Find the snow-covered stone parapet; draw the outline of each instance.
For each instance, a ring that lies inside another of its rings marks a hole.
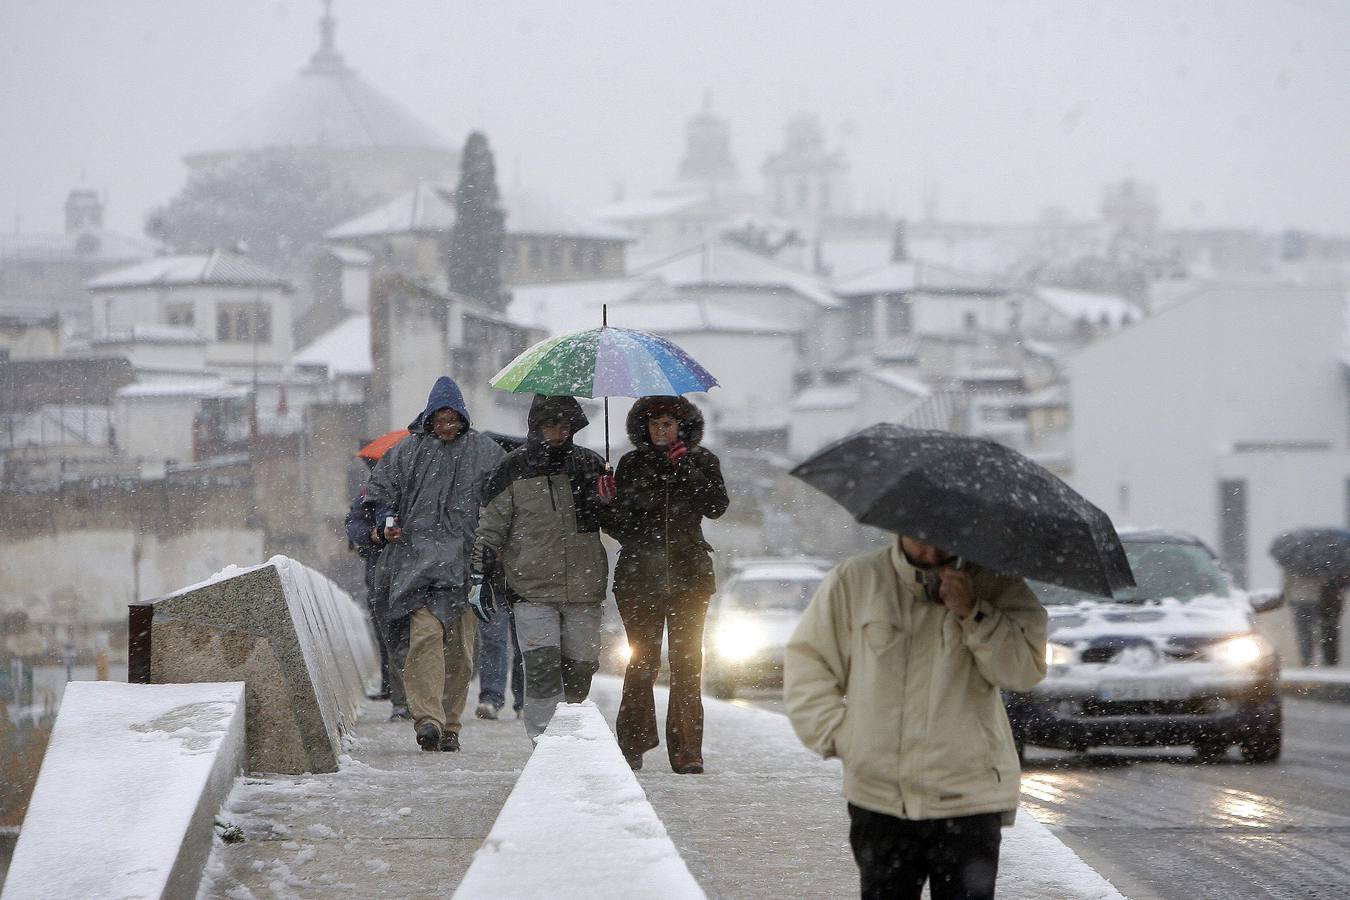
[[[248,768],[253,771],[292,773],[336,771],[342,737],[353,729],[365,692],[365,684],[377,672],[378,660],[364,609],[322,574],[280,555],[263,565],[245,569],[231,567],[208,580],[155,601],[130,607],[130,680],[157,684],[243,680],[247,685]]]
[[[454,896],[460,900],[503,897],[534,898],[570,897],[680,900],[706,897],[685,864],[624,759],[600,711],[590,702],[560,705]]]
[[[244,762],[244,684],[134,685],[109,682],[74,682],[67,687],[5,883],[3,900],[65,900],[69,898],[193,898],[211,848],[214,819]]]

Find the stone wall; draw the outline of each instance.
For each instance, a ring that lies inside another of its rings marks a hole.
[[[336,771],[342,737],[352,731],[368,684],[378,673],[378,658],[364,609],[322,574],[280,555],[261,566],[219,574],[207,582],[130,609],[129,681],[155,683],[245,681],[248,710],[248,769],[292,774]]]

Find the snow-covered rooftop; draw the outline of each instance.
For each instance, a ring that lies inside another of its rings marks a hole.
[[[455,221],[455,185],[437,182],[422,182],[413,189],[371,210],[332,228],[324,236],[331,240],[352,240],[390,235],[419,233],[434,234],[449,232]],[[539,235],[615,241],[632,241],[632,235],[622,229],[565,208],[556,202],[537,193],[521,191],[507,191],[502,198],[507,233],[513,235]]]
[[[230,384],[226,379],[217,376],[205,375],[197,378],[181,376],[174,380],[159,380],[139,382],[120,388],[115,395],[120,399],[167,399],[174,398],[219,399],[243,398],[249,395],[247,387]]]
[[[705,201],[701,196],[694,194],[677,193],[654,196],[616,202],[593,209],[590,215],[602,221],[621,223],[638,222],[662,217],[701,206]]]
[[[866,376],[891,387],[911,394],[919,398],[926,398],[932,394],[932,390],[929,385],[918,379],[890,370],[880,369],[867,371]]]
[[[448,141],[425,122],[358,76],[334,48],[334,21],[327,15],[321,23],[321,44],[305,68],[259,101],[236,115],[191,156],[274,148],[300,148],[388,150],[397,148],[453,151]]]
[[[66,260],[124,262],[153,256],[158,248],[154,243],[138,237],[123,235],[103,228],[87,228],[68,233],[0,234],[0,259],[62,261]]]
[[[347,318],[319,337],[295,354],[292,362],[298,366],[322,365],[326,367],[331,376],[356,376],[369,375],[372,370],[372,362],[370,346],[370,317],[366,315],[355,315]]]
[[[1063,315],[1073,320],[1085,320],[1095,324],[1105,323],[1113,329],[1142,320],[1142,311],[1132,303],[1116,295],[1097,293],[1074,289],[1046,286],[1037,286],[1031,291],[1035,296]]]
[[[861,394],[855,385],[826,385],[807,388],[796,395],[790,403],[794,412],[808,411],[850,409],[861,403]]]
[[[611,324],[634,327],[615,319],[622,305],[659,287],[659,280],[651,278],[622,278],[519,286],[512,289],[512,300],[507,309],[508,316],[515,323],[529,327],[542,329],[550,335],[600,326],[602,319],[602,306],[610,305]]]
[[[85,286],[94,291],[151,287],[203,285],[246,287],[274,287],[289,291],[291,287],[290,281],[238,254],[216,250],[206,254],[180,255],[159,257],[103,274],[87,282]]]
[[[675,288],[706,286],[781,289],[790,290],[824,308],[839,307],[839,301],[819,278],[725,241],[708,241],[640,268],[640,274],[657,276]]]
[[[886,293],[902,293],[918,291],[990,293],[996,289],[986,277],[961,272],[931,263],[915,260],[889,262],[876,268],[853,275],[836,283],[835,292],[842,296],[861,296]]]
[[[792,334],[800,330],[788,322],[773,320],[726,308],[707,298],[694,298],[632,303],[611,311],[610,324],[664,334],[673,334],[697,332],[734,332],[749,335],[771,335]]]

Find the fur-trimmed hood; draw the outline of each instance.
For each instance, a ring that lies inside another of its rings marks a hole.
[[[646,396],[637,400],[628,413],[626,427],[630,441],[637,447],[651,447],[651,442],[647,427],[648,420],[657,415],[670,414],[681,423],[681,436],[687,446],[691,449],[700,445],[704,435],[704,418],[700,410],[690,401],[682,396]]]

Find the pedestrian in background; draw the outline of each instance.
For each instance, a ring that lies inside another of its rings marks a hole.
[[[904,535],[887,549],[850,558],[829,572],[786,647],[784,699],[790,723],[804,744],[822,756],[842,759],[850,825],[849,839],[859,870],[863,898],[918,898],[929,881],[932,900],[975,900],[994,897],[1002,825],[1011,825],[1018,803],[1020,770],[1016,748],[999,690],[1028,691],[1046,675],[1047,613],[1023,580],[960,562],[945,550]]]
[[[1340,624],[1344,591],[1350,583],[1346,578],[1311,574],[1297,574],[1285,571],[1283,595],[1289,605],[1294,624],[1301,666],[1306,667],[1313,665],[1317,656],[1316,651],[1319,647],[1322,665],[1335,666],[1339,660]]]
[[[459,751],[461,719],[474,669],[474,654],[477,620],[468,608],[469,555],[475,537],[485,481],[505,455],[494,440],[474,430],[460,389],[450,377],[444,375],[435,382],[423,412],[409,426],[410,433],[378,462],[366,487],[367,499],[377,508],[377,537],[386,541],[377,575],[386,582],[392,633],[407,627],[409,645],[404,670],[404,681],[418,745],[426,751]]]
[[[573,397],[536,395],[528,412],[526,445],[508,454],[492,475],[487,488],[472,558],[474,599],[490,596],[482,587],[501,568],[505,573],[506,601],[512,606],[525,672],[524,720],[527,735],[533,740],[543,733],[559,701],[580,702],[586,698],[599,661],[601,608],[608,580],[608,561],[600,539],[601,521],[609,512],[599,493],[605,465],[597,453],[574,443],[573,436],[589,423],[580,405]]]
[[[511,603],[503,603],[487,622],[479,622],[479,655],[478,672],[480,688],[478,705],[475,712],[478,719],[496,720],[504,707],[508,680],[512,696],[512,707],[518,718],[522,713],[524,702],[524,672],[522,655],[515,632],[514,613]],[[505,597],[505,584],[500,566],[497,572],[496,596]]]
[[[668,634],[670,685],[666,722],[667,751],[672,770],[683,775],[703,773],[702,741],[704,714],[701,698],[703,628],[715,582],[709,545],[702,534],[702,519],[718,519],[728,508],[728,496],[717,457],[702,445],[704,417],[693,403],[680,396],[651,396],[638,399],[627,416],[627,432],[635,448],[621,459],[616,474],[616,498],[609,531],[621,544],[613,589],[631,650],[616,725],[617,741],[632,769],[641,769],[644,752],[659,746],[654,685],[659,668],[663,633]]]
[[[407,648],[406,638],[401,641],[391,635],[386,592],[378,578],[378,564],[385,542],[381,535],[374,505],[368,499],[364,487],[353,501],[345,519],[345,529],[349,542],[363,560],[367,607],[376,636],[380,654],[381,670],[381,687],[377,699],[390,699],[392,707],[390,721],[410,719],[403,683],[402,671]],[[375,461],[367,460],[372,470]]]

